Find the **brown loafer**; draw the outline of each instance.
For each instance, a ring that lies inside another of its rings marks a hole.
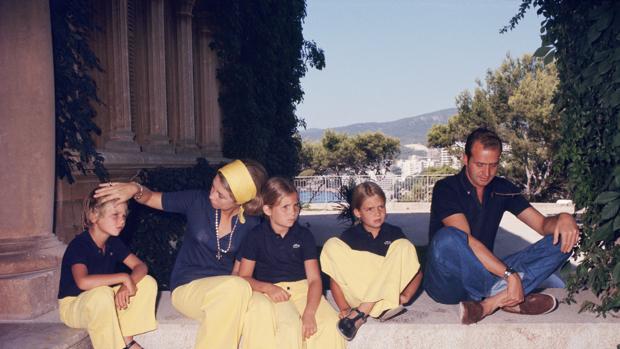
[[[502,310],[511,313],[526,315],[540,315],[549,313],[553,311],[557,306],[557,302],[556,298],[550,295],[542,293],[534,293],[526,296],[523,302],[515,306],[509,307],[503,307]]]
[[[464,301],[459,303],[460,313],[460,319],[461,323],[467,325],[471,324],[476,323],[483,319],[483,308],[480,302],[470,301]]]

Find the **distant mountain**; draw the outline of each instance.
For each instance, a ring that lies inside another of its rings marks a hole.
[[[401,145],[418,143],[421,144],[426,144],[426,135],[429,129],[435,124],[446,124],[449,117],[454,116],[457,112],[457,108],[449,108],[393,121],[383,122],[377,122],[359,123],[330,129],[334,131],[351,135],[366,132],[373,132],[380,131],[387,135],[399,138],[401,142]],[[300,131],[303,140],[317,141],[321,139],[325,129],[312,128]]]

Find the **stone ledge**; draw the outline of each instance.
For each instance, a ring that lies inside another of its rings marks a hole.
[[[615,348],[620,342],[620,319],[616,316],[598,317],[594,314],[577,312],[582,301],[594,298],[587,294],[579,294],[576,298],[579,303],[570,305],[562,304],[552,313],[540,316],[522,316],[506,313],[500,311],[477,324],[466,326],[458,322],[458,305],[444,305],[433,302],[425,293],[408,308],[406,313],[390,321],[384,323],[371,319],[362,327],[353,341],[348,343],[348,349],[409,348],[545,348],[566,348],[570,349],[593,348]],[[22,321],[0,321],[0,348],[91,349],[90,342],[85,331],[68,328],[59,322],[57,309],[34,320]],[[157,310],[158,330],[135,337],[143,346],[151,349],[192,348],[198,326],[196,321],[186,318],[174,310],[171,304],[169,292],[161,292]],[[562,299],[566,292],[561,289],[550,289],[544,291]]]
[[[12,349],[21,348],[71,349],[93,349],[87,333],[83,330],[72,329],[61,323],[25,323],[0,323],[0,348]]]
[[[477,324],[466,326],[459,323],[457,305],[443,305],[435,303],[425,293],[408,308],[406,313],[390,321],[383,323],[371,319],[362,327],[353,341],[348,343],[348,349],[405,348],[513,348],[615,348],[620,342],[620,319],[610,316],[603,318],[590,313],[577,313],[581,302],[592,297],[582,294],[577,297],[579,303],[570,305],[562,304],[552,313],[540,316],[522,316],[501,312],[496,313]],[[159,330],[136,337],[147,348],[192,348],[198,323],[179,314],[170,306],[170,292],[162,292],[158,307]],[[545,292],[552,294],[561,299],[566,294],[562,289],[550,289]]]

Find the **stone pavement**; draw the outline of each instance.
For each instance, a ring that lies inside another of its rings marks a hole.
[[[355,340],[349,343],[349,349],[373,348],[500,348],[615,348],[620,342],[620,320],[616,317],[601,318],[589,313],[578,314],[579,304],[586,299],[592,299],[591,295],[586,292],[577,296],[578,304],[567,305],[563,304],[553,313],[541,316],[520,316],[499,312],[475,325],[467,326],[461,325],[458,320],[458,306],[436,304],[424,293],[408,308],[408,312],[391,321],[383,323],[370,319],[360,330]],[[66,328],[58,319],[58,312],[54,311],[30,321],[0,322],[0,349],[26,348],[83,349],[91,348],[85,331]],[[159,323],[159,330],[138,337],[141,342],[149,349],[168,348],[192,348],[198,323],[179,315],[171,306],[169,292],[162,292],[158,305],[157,316]],[[388,221],[403,228],[408,237],[417,245],[426,245],[429,214],[429,204],[392,204],[388,205]],[[502,220],[496,244],[496,253],[502,256],[523,248],[540,237],[509,213]],[[334,212],[321,210],[304,210],[299,222],[312,230],[319,245],[327,239],[338,234],[347,227],[338,222]],[[552,204],[535,204],[537,208],[546,215],[564,211],[572,213],[572,207]],[[560,298],[564,298],[564,291],[560,289],[546,290]]]

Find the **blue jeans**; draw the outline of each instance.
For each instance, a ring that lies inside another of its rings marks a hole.
[[[466,233],[453,227],[444,227],[437,232],[430,244],[424,276],[424,288],[431,298],[440,303],[447,304],[454,304],[467,300],[479,301],[503,290],[506,286],[505,280],[489,272],[478,259],[468,245]],[[547,236],[525,249],[503,258],[503,262],[521,275],[523,290],[526,295],[530,293],[566,261],[571,253],[561,253],[560,248],[560,243],[553,245],[553,236]]]

